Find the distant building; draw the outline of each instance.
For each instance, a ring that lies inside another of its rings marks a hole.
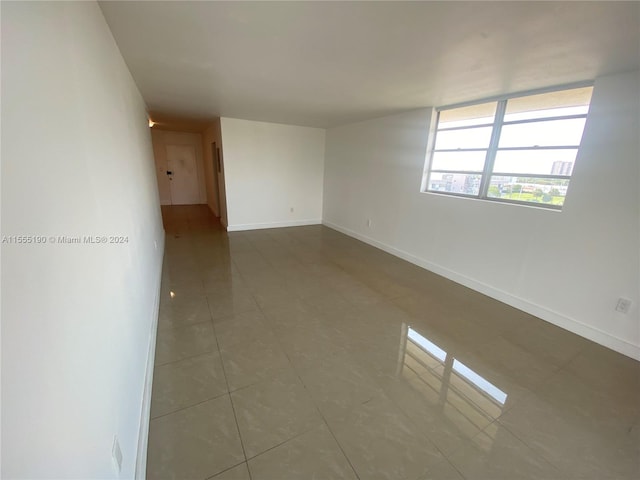
[[[441,191],[453,193],[476,195],[478,191],[480,180],[480,175],[478,175],[447,173],[442,175],[441,179],[430,179],[430,191]]]
[[[570,176],[572,171],[573,162],[563,161],[555,161],[552,166],[551,175],[563,175]]]

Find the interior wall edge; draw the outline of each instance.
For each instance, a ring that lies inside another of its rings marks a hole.
[[[324,219],[321,224],[332,229],[380,249],[388,253],[411,263],[490,297],[501,302],[537,317],[547,322],[611,349],[629,357],[640,361],[640,345],[634,344],[572,318],[549,309],[545,307],[499,289],[434,263],[427,261],[402,250]]]

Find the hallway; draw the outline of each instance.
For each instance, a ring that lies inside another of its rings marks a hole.
[[[356,479],[638,478],[640,445],[640,370],[639,363],[323,226],[314,226],[226,233],[205,206],[162,207],[166,236],[150,425],[147,477],[186,479]]]

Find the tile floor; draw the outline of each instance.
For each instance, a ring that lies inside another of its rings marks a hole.
[[[149,479],[429,479],[640,479],[640,364],[632,360],[322,226],[226,233],[203,205],[162,208],[167,232],[150,426],[147,475]]]

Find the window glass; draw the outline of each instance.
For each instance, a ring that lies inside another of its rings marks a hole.
[[[558,209],[562,207],[574,169],[587,118],[593,87],[576,88],[507,98],[494,102],[486,102],[458,108],[443,109],[439,112],[435,143],[428,159],[429,168],[425,170],[427,192],[442,193]]]
[[[556,146],[578,146],[580,143],[585,123],[585,118],[544,121],[506,125],[502,127],[498,148],[513,147]]]
[[[452,172],[432,172],[429,181],[428,190],[433,191],[466,195],[478,195],[481,177],[481,174],[468,174]]]
[[[488,127],[483,127],[449,130],[439,131],[436,138],[435,150],[454,149],[488,148],[493,128],[490,126]]]
[[[556,91],[533,95],[511,98],[507,101],[504,121],[506,122],[526,119],[539,118],[544,118],[569,115],[586,115],[588,110],[592,93],[592,87],[584,87],[582,88]]]
[[[443,110],[439,112],[439,129],[465,127],[476,125],[489,124],[493,124],[496,110],[497,102],[491,102],[453,109]]]
[[[486,151],[468,151],[464,152],[435,152],[431,169],[436,170],[463,171],[469,171],[481,173],[483,171],[486,154]]]
[[[498,173],[512,173],[546,175],[571,175],[578,149],[560,149],[508,150],[497,152],[494,165],[493,172]]]
[[[545,178],[505,176],[492,176],[488,190],[488,198],[502,199],[514,202],[528,203],[532,204],[562,206],[569,186],[569,179],[562,180]]]

